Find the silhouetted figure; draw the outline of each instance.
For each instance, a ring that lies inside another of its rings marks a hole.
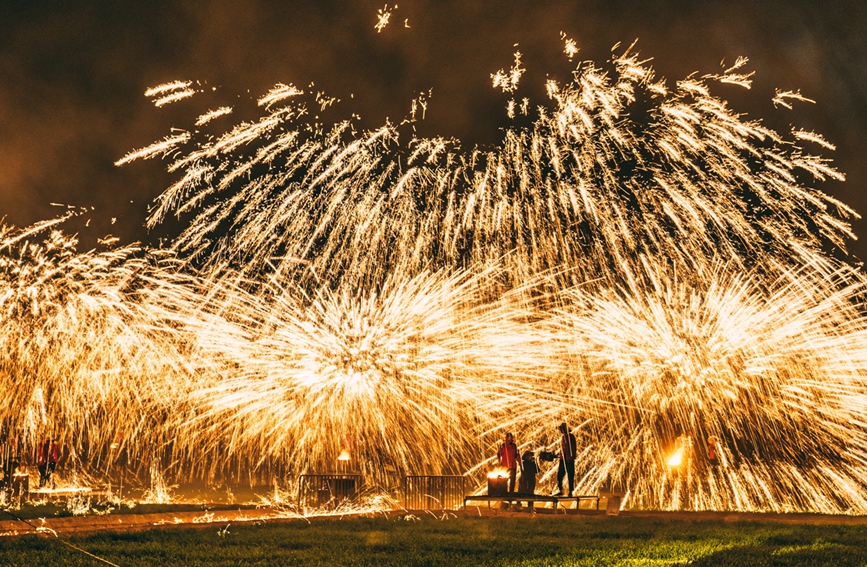
[[[719,461],[719,456],[718,439],[714,436],[710,436],[708,439],[707,453],[709,464],[714,467],[718,465]]]
[[[37,445],[36,456],[36,463],[39,474],[39,481],[38,486],[40,489],[44,487],[48,478],[47,468],[48,470],[48,455],[51,445],[50,439],[46,438]]]
[[[571,496],[574,490],[575,465],[575,461],[577,450],[577,444],[575,436],[569,432],[567,424],[564,422],[558,427],[562,435],[561,439],[560,460],[558,468],[557,481],[557,491],[555,495],[562,495],[563,481],[564,477],[568,477],[568,491],[566,495]]]
[[[56,485],[53,475],[60,457],[60,448],[58,439],[52,439],[48,449],[46,472],[46,483],[50,482],[52,490]]]
[[[519,485],[519,493],[524,494],[535,494],[536,479],[539,469],[533,453],[526,450],[522,456],[521,475]],[[534,502],[528,501],[528,509],[532,510],[534,507]]]

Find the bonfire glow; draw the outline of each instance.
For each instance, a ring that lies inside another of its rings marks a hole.
[[[507,469],[499,467],[497,467],[488,472],[487,478],[492,479],[504,478],[508,478],[509,474]]]

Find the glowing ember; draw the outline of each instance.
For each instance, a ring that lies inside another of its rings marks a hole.
[[[377,22],[375,26],[374,26],[378,33],[382,32],[383,29],[389,24],[393,9],[398,9],[396,4],[392,10],[387,4],[381,9],[377,11]],[[405,27],[409,27],[408,25]]]

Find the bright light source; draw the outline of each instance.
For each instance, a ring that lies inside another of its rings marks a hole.
[[[681,448],[674,452],[668,459],[667,464],[670,467],[678,467],[682,464],[683,460],[683,449]]]
[[[507,469],[501,467],[497,467],[488,473],[487,477],[491,479],[498,478],[505,478],[509,476]]]

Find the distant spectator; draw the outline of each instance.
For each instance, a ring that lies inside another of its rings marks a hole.
[[[48,456],[51,445],[50,439],[46,438],[37,445],[36,456],[36,463],[39,473],[39,479],[38,488],[43,488],[46,484],[48,479],[48,475],[47,471],[48,467]]]
[[[46,482],[50,482],[52,490],[56,487],[56,484],[53,475],[60,457],[59,439],[53,438],[48,449],[46,472]]]
[[[707,453],[709,464],[714,467],[718,465],[719,461],[719,457],[718,438],[714,436],[710,436],[708,439]]]

